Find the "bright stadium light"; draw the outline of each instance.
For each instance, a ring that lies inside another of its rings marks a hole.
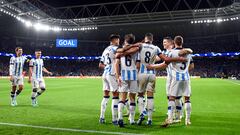
[[[32,27],[33,25],[30,21],[26,21],[25,23],[26,27]]]
[[[56,32],[62,31],[61,30],[61,28],[60,27],[56,27],[56,26],[51,29]]]
[[[223,21],[221,18],[218,18],[217,21],[217,23],[219,23]]]

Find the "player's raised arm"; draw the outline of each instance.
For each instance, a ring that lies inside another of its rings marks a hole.
[[[192,49],[188,48],[183,48],[183,49],[179,51],[179,56],[184,56],[190,54],[194,53],[193,52]]]
[[[188,60],[186,58],[182,57],[178,57],[174,58],[168,57],[161,53],[160,55],[159,53],[159,57],[164,61],[165,61],[166,64],[168,64],[172,62],[185,62]]]

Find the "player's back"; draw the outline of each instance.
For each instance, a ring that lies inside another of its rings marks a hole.
[[[139,57],[139,53],[137,51],[137,53],[130,55],[128,55],[121,57],[120,62],[122,79],[125,80],[137,80],[137,68],[136,63],[140,61]]]
[[[118,47],[113,45],[111,45],[106,48],[105,49],[102,55],[101,60],[105,66],[103,75],[114,75],[115,73],[114,65],[115,59],[115,54]]]
[[[183,57],[187,58],[187,62],[173,62],[168,66],[170,66],[171,74],[177,81],[184,80],[182,81],[187,80],[191,79],[189,77],[188,67],[189,67],[191,60],[192,62],[192,58],[191,54],[189,54]],[[174,58],[179,57],[179,51],[182,49],[180,48],[176,48],[172,50],[170,56],[170,57]]]
[[[146,65],[153,64],[155,63],[155,59],[157,55],[161,52],[160,48],[152,44],[149,44],[146,43],[142,44],[140,52],[140,61],[141,59],[140,72],[142,74],[155,74],[155,70],[148,70],[146,67]]]

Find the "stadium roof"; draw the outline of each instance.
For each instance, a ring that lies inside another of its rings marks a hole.
[[[77,30],[94,29],[98,27],[105,26],[127,25],[136,24],[143,24],[160,23],[180,21],[204,22],[214,22],[226,20],[227,21],[235,17],[240,17],[240,0],[170,0],[130,0],[118,1],[101,0],[101,4],[95,1],[79,0],[0,0],[0,10],[15,17],[28,25],[32,25],[31,22],[45,24],[58,27],[54,28],[57,30],[60,28],[67,31],[71,30],[73,31]]]

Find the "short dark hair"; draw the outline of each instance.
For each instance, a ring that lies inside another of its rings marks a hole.
[[[179,46],[181,46],[183,43],[183,37],[181,36],[175,36],[174,41],[175,44]]]
[[[132,34],[126,34],[124,38],[125,41],[129,44],[133,44],[135,41],[135,36]]]
[[[41,52],[41,50],[40,49],[36,49],[35,52]]]
[[[165,37],[162,39],[165,40],[163,39],[168,40],[172,41],[173,39],[169,36]]]
[[[109,38],[110,42],[111,41],[114,39],[120,39],[120,35],[116,34],[111,34]]]
[[[19,49],[22,49],[22,47],[16,47],[15,49],[16,53]]]
[[[153,41],[153,34],[151,33],[146,33],[145,36],[146,38],[147,36],[148,40]]]

